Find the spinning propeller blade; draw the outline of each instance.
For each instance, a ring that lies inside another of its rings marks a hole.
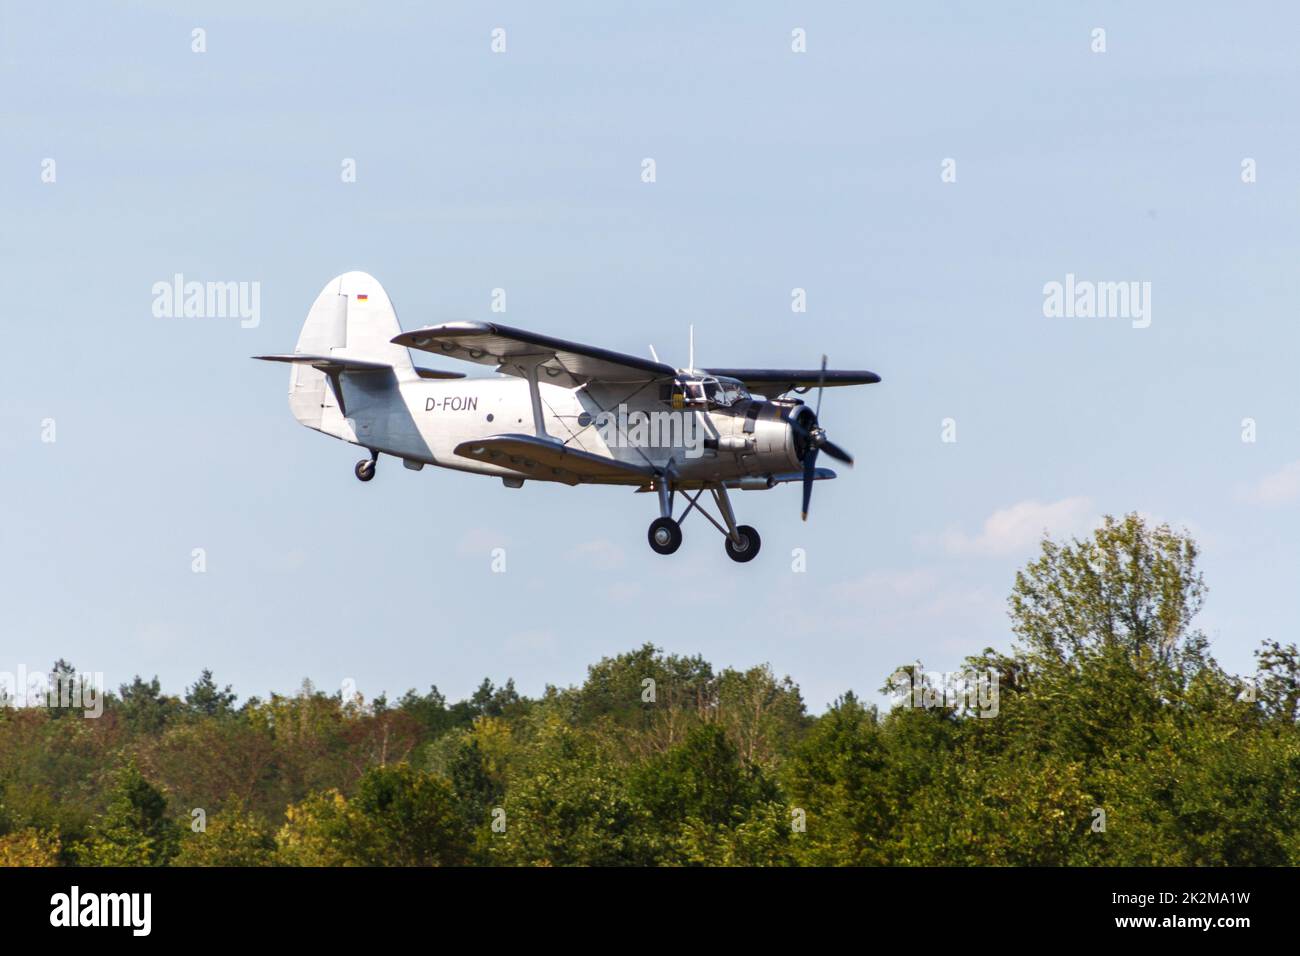
[[[791,417],[791,427],[804,439],[802,497],[802,520],[806,521],[809,510],[818,453],[824,451],[831,457],[849,466],[853,465],[853,456],[830,440],[819,423],[820,409],[827,365],[827,356],[823,354],[819,378],[816,405],[809,421],[806,415]]]

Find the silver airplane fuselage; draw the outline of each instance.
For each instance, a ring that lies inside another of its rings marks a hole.
[[[545,436],[568,447],[632,464],[662,469],[671,465],[683,482],[732,481],[794,471],[800,467],[795,435],[787,416],[796,403],[742,399],[730,407],[675,408],[654,389],[635,385],[568,388],[540,383]],[[532,436],[535,430],[529,383],[516,377],[472,378],[445,381],[416,378],[364,387],[367,377],[350,375],[342,381],[347,416],[341,413],[331,391],[322,391],[319,430],[377,452],[401,458],[411,467],[427,464],[480,474],[517,478],[516,470],[456,454],[461,444],[513,432]]]

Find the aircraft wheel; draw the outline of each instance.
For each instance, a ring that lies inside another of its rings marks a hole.
[[[375,474],[375,462],[370,459],[363,459],[356,464],[354,471],[357,478],[363,482],[371,480]]]
[[[759,552],[761,545],[761,539],[758,533],[752,526],[740,525],[736,530],[742,541],[738,546],[730,537],[724,539],[726,552],[733,561],[744,563],[753,559]]]
[[[659,554],[667,555],[676,552],[682,543],[682,533],[678,524],[673,518],[662,517],[652,522],[648,531],[648,538],[651,548]]]

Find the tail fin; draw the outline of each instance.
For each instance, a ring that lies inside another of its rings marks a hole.
[[[417,377],[408,350],[389,341],[401,331],[394,308],[380,283],[367,273],[354,271],[336,277],[328,282],[311,307],[295,347],[295,354],[329,357],[341,361],[390,366],[399,380]],[[291,410],[299,422],[309,427],[353,440],[326,372],[308,363],[292,363],[289,394]]]

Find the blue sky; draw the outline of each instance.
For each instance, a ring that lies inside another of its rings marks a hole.
[[[1134,510],[1190,528],[1201,544],[1210,597],[1200,621],[1224,665],[1245,672],[1261,638],[1295,639],[1300,504],[1295,373],[1300,250],[1297,13],[1279,4],[1196,11],[1178,4],[1001,5],[699,4],[394,4],[360,13],[340,3],[7,5],[0,19],[0,270],[9,303],[0,440],[2,670],[40,667],[61,656],[117,685],[139,671],[177,692],[207,666],[244,696],[352,680],[368,695],[436,684],[452,698],[511,675],[526,694],[583,680],[586,664],[649,641],[726,666],[767,662],[802,685],[814,711],[848,688],[870,693],[902,662],[948,671],[985,646],[1009,647],[1004,598],[1042,530],[1081,534],[1102,514]],[[799,523],[797,488],[734,495],[740,518],[763,533],[763,555],[736,566],[706,524],[687,522],[683,550],[665,560],[645,545],[654,502],[624,490],[531,485],[511,492],[492,479],[383,464],[373,483],[354,480],[355,449],[297,426],[285,405],[286,371],[247,358],[291,349],[312,300],[329,277],[356,268],[377,276],[406,328],[453,319],[488,320],[491,290],[507,289],[508,324],[685,364],[687,325],[693,324],[699,365],[834,365],[878,371],[882,385],[827,392],[822,419],[859,465],[817,488],[809,523]],[[1097,281],[1150,281],[1152,323],[1043,316],[1043,285],[1070,274]],[[153,317],[151,286],[180,272],[190,280],[260,282],[261,322]],[[808,312],[790,311],[794,287],[807,289]],[[642,158],[656,159],[657,182],[640,182]],[[791,549],[806,549],[807,573],[791,572]],[[807,53],[790,51],[792,29],[807,30]],[[506,548],[507,573],[491,573],[494,547]],[[193,548],[206,549],[207,572],[191,573]],[[207,52],[191,52],[193,28],[206,29]],[[942,419],[956,420],[957,442],[941,442]],[[341,182],[343,159],[356,160],[357,182]],[[1241,182],[1244,158],[1256,160],[1257,182]],[[489,49],[496,27],[506,30],[506,53]],[[1242,442],[1242,419],[1255,420],[1258,440]],[[940,180],[944,159],[956,160],[956,182]],[[56,182],[41,182],[43,160],[55,159]],[[1091,52],[1096,27],[1106,30],[1106,52]]]

